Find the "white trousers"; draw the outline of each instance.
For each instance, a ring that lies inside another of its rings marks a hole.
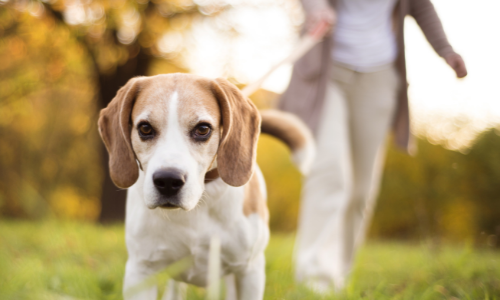
[[[304,181],[301,207],[295,251],[296,278],[300,282],[304,282],[319,292],[343,288],[351,269],[356,249],[362,241],[375,203],[382,170],[384,153],[383,145],[394,114],[399,81],[395,68],[391,66],[380,71],[369,73],[361,73],[336,65],[327,89],[324,106],[317,134],[317,156],[310,174]]]

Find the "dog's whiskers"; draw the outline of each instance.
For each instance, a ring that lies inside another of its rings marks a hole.
[[[169,211],[165,209],[160,209],[160,214],[164,217],[169,221],[171,221],[169,214]]]
[[[197,204],[195,208],[196,209],[202,205],[207,203],[206,198],[208,196],[206,192],[207,191],[203,191],[202,195],[201,195],[200,199]]]

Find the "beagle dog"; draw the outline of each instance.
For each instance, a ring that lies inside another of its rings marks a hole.
[[[101,111],[98,123],[100,134],[109,153],[110,176],[117,187],[128,190],[126,214],[126,242],[128,253],[124,282],[125,299],[157,299],[157,288],[148,286],[135,293],[129,291],[154,274],[188,256],[191,260],[191,265],[172,280],[163,299],[183,299],[183,282],[200,286],[207,286],[208,254],[211,237],[216,236],[220,239],[220,275],[234,274],[227,278],[228,295],[240,300],[255,300],[263,298],[265,282],[265,264],[264,251],[269,239],[268,218],[265,183],[261,172],[256,163],[257,142],[261,131],[272,135],[283,141],[292,149],[294,159],[301,171],[306,171],[313,160],[314,148],[311,134],[299,119],[287,113],[269,110],[260,113],[251,101],[242,95],[236,86],[223,79],[214,80],[187,74],[169,74],[134,78],[121,88],[107,107]]]

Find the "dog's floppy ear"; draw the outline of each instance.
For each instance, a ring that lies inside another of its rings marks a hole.
[[[134,78],[129,80],[127,84],[120,89],[107,107],[101,110],[98,122],[99,132],[103,140],[109,154],[109,162],[110,176],[115,185],[120,188],[127,188],[134,184],[138,178],[139,174],[139,170],[132,147],[131,140],[130,118],[133,106],[139,89],[139,84],[142,78]]]
[[[247,98],[243,96],[238,88],[225,79],[219,78],[215,80],[213,91],[218,101],[221,110],[223,131],[217,156],[217,166],[219,174],[223,181],[232,186],[241,186],[249,181],[253,173],[253,168],[255,164],[257,143],[260,132],[260,126],[261,120],[259,112],[253,103]]]

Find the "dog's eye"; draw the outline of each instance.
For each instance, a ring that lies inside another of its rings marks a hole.
[[[210,125],[206,123],[201,123],[196,126],[192,132],[192,137],[199,141],[203,141],[207,140],[210,136],[212,129]]]
[[[149,138],[153,137],[153,133],[154,133],[153,129],[151,125],[146,123],[142,123],[138,125],[138,128],[140,137],[145,138]]]
[[[211,130],[209,126],[205,125],[201,125],[197,126],[196,130],[196,134],[201,135],[199,136],[204,136],[208,134],[209,132],[210,134],[210,130]]]

